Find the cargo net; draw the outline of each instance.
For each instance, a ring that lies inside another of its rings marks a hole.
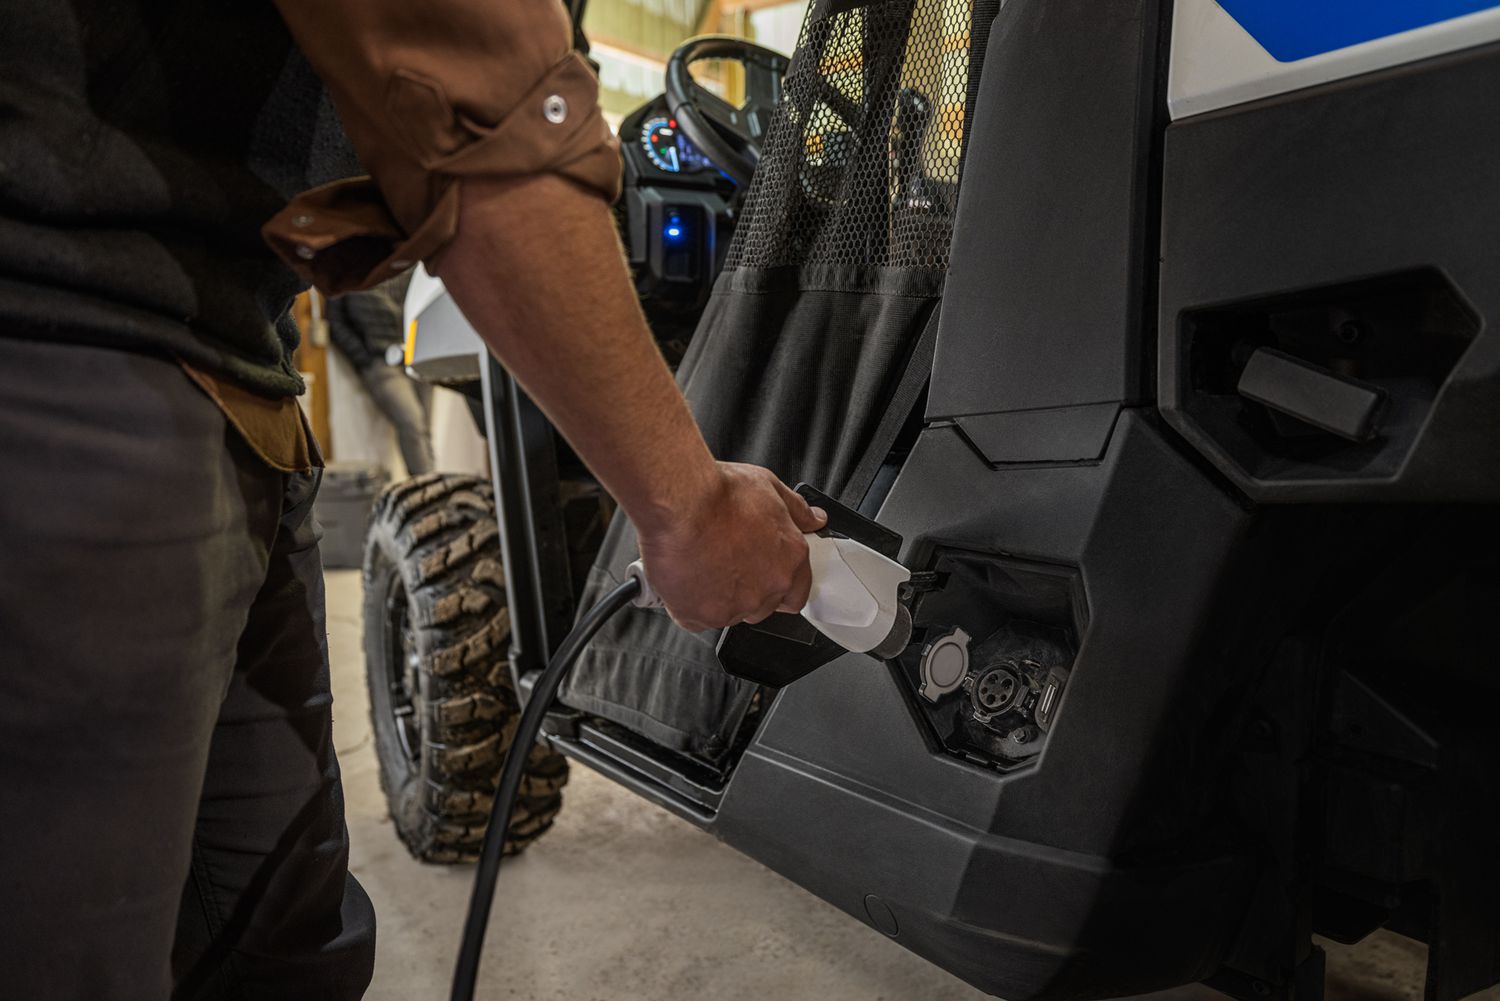
[[[844,269],[894,268],[940,272],[946,269],[962,158],[971,61],[970,29],[974,0],[878,0],[864,5],[814,0],[804,25],[727,260],[725,270],[820,266],[819,273],[841,275]]]

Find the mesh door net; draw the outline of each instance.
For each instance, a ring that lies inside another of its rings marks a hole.
[[[969,78],[972,5],[964,0],[890,0],[858,6],[834,3],[817,4],[807,18],[786,80],[783,101],[773,122],[726,265],[727,270],[791,267],[842,271],[853,280],[873,268],[894,268],[939,278],[947,267],[952,218],[963,151],[963,125]]]
[[[855,505],[869,484],[857,481],[885,408],[917,339],[934,314],[946,272],[977,39],[986,35],[992,9],[964,0],[817,0],[809,11],[726,264],[679,372],[679,380],[716,457],[765,465],[790,484],[803,479]],[[630,611],[613,619],[588,648],[563,691],[564,703],[641,733],[657,743],[717,765],[729,753],[754,689],[722,672],[714,655],[717,633],[690,635],[675,629],[662,612]],[[617,517],[588,581],[583,608],[612,588],[637,552],[632,526]]]

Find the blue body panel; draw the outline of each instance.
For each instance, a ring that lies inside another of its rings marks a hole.
[[[1278,61],[1291,62],[1484,10],[1500,6],[1500,0],[1311,0],[1216,0],[1222,7]]]

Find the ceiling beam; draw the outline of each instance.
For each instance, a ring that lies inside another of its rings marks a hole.
[[[724,13],[729,14],[754,11],[786,5],[790,0],[719,0]]]

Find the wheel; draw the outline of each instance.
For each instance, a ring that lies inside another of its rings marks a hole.
[[[521,712],[508,669],[509,618],[491,485],[477,477],[431,473],[388,487],[375,502],[364,551],[364,635],[373,728],[382,785],[397,832],[415,858],[433,863],[459,863],[478,858],[499,773]],[[529,748],[526,777],[505,843],[506,854],[520,852],[549,829],[557,815],[568,772],[566,759],[543,745]]]

